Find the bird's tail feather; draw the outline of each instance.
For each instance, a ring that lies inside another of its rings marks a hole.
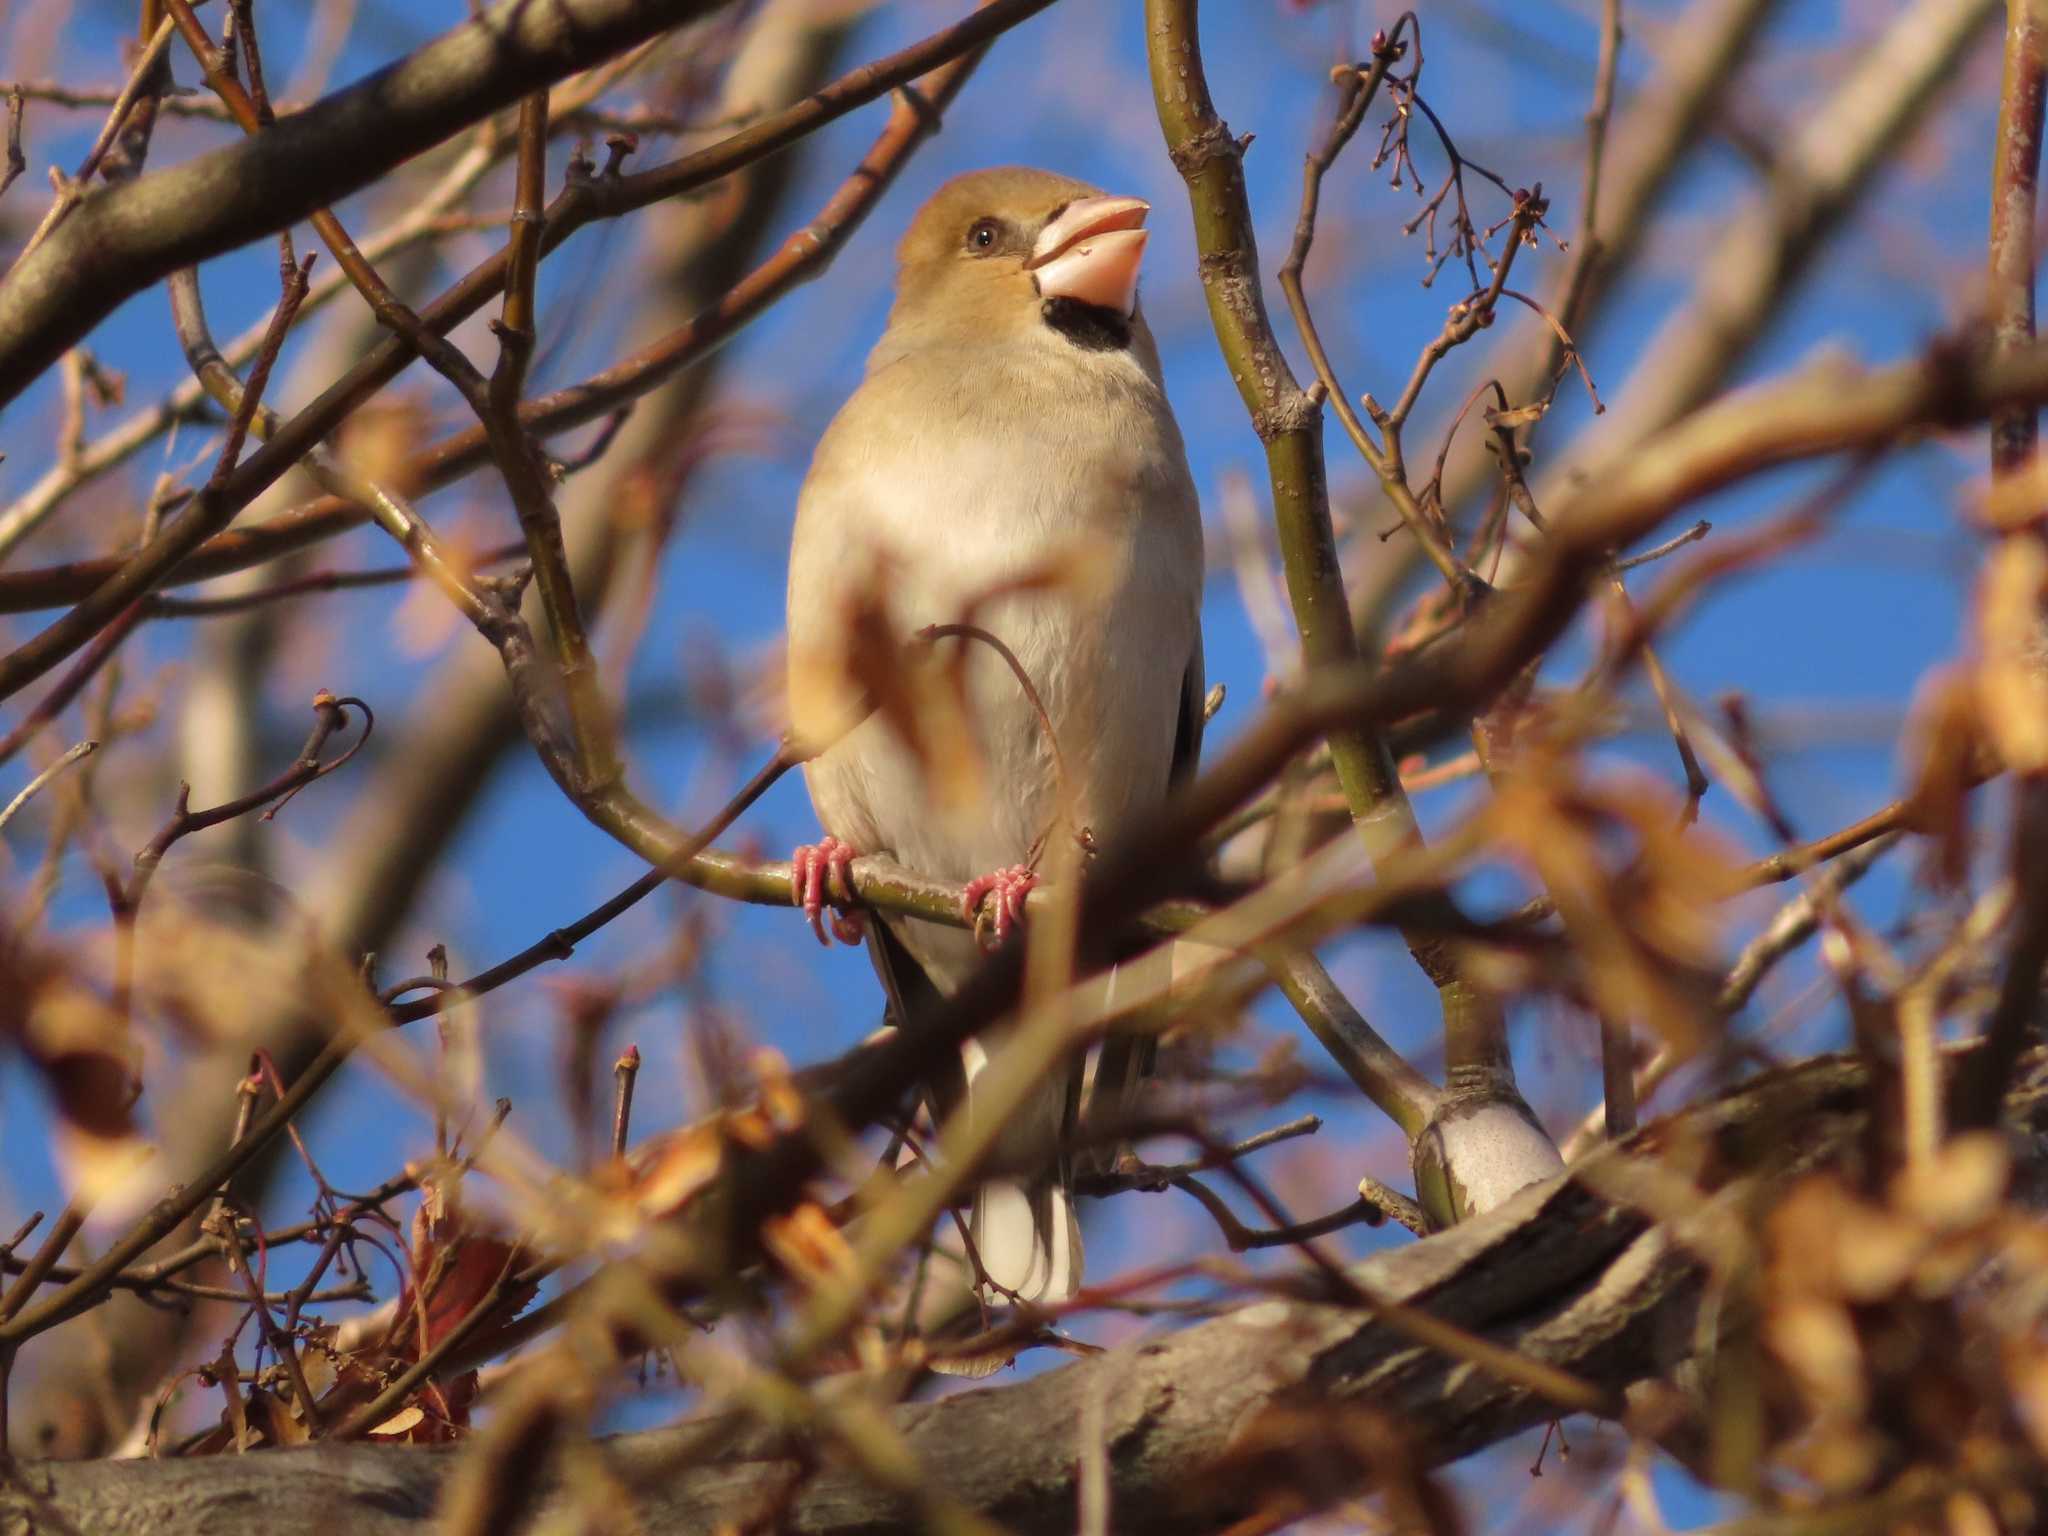
[[[1069,1299],[1080,1286],[1082,1253],[1078,1223],[1063,1167],[1028,1179],[995,1176],[976,1188],[968,1230],[986,1284],[983,1299],[995,1305],[1016,1301],[1058,1303]],[[979,1040],[964,1041],[959,1052],[967,1100],[973,1102],[975,1082],[989,1066],[989,1057]],[[1062,1121],[1072,1113],[1070,1104],[1059,1114]]]
[[[1080,1288],[1083,1246],[1073,1203],[1063,1168],[1025,1179],[995,1177],[976,1189],[968,1230],[988,1284],[982,1298],[991,1305],[1006,1305],[1014,1299],[1059,1304]],[[885,922],[870,925],[869,949],[889,1000],[890,1019],[899,1026],[922,1005],[931,1005],[939,995],[938,989]],[[930,1112],[937,1121],[963,1101],[971,1101],[973,1081],[988,1067],[989,1057],[979,1041],[969,1039],[930,1084]],[[1054,1117],[1063,1123],[1071,1120],[1078,1106],[1069,1102]],[[1068,1099],[1078,1097],[1078,1075],[1068,1081]]]
[[[989,1282],[989,1301],[1065,1302],[1079,1289],[1082,1270],[1082,1240],[1070,1193],[1054,1179],[1031,1184],[999,1177],[982,1183],[975,1192],[969,1228],[983,1273]]]

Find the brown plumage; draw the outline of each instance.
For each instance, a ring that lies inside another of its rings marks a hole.
[[[988,888],[998,920],[1017,909],[1040,851],[1084,828],[1106,838],[1163,796],[1198,748],[1203,680],[1199,625],[1203,560],[1199,507],[1149,331],[1134,299],[1145,206],[1042,171],[1009,167],[953,179],[915,217],[901,243],[895,304],[862,383],[820,441],[799,502],[788,589],[792,720],[799,734],[829,737],[849,711],[849,615],[879,604],[896,635],[971,619],[1013,651],[1045,704],[1053,740],[1005,660],[987,645],[948,639],[930,647],[933,664],[965,666],[966,725],[979,777],[938,776],[888,720],[873,717],[805,767],[813,804],[831,839],[798,863],[818,872],[854,851],[888,855],[921,874]],[[1080,1283],[1080,1237],[1058,1168],[989,1180],[978,1193],[971,1232],[994,1287],[1028,1299],[1063,1300]],[[972,933],[894,916],[869,941],[898,1009],[917,993],[953,991],[980,960]],[[1074,1097],[1072,1082],[1052,1081],[1004,1131],[995,1158],[1011,1167],[1049,1158]],[[963,1063],[967,1092],[984,1058],[974,1045]]]

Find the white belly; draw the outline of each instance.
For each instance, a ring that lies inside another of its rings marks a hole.
[[[881,715],[871,718],[806,767],[812,798],[825,828],[865,852],[887,853],[919,873],[955,882],[1033,857],[1044,839],[1088,828],[1102,841],[1166,792],[1179,718],[1183,677],[1195,651],[1201,576],[1200,528],[1177,442],[1116,439],[1085,412],[1060,412],[1029,436],[999,436],[942,414],[907,423],[894,411],[886,428],[862,421],[858,394],[825,438],[801,507],[789,589],[792,671],[830,674],[846,648],[846,616],[863,591],[879,599],[900,638],[929,625],[972,623],[998,637],[1014,654],[1045,708],[1043,719],[1006,659],[978,640],[944,639],[930,648],[935,663],[965,666],[966,710],[921,713],[924,757]],[[978,959],[970,935],[913,921],[898,930],[941,987],[955,986]],[[791,689],[798,731],[819,732],[836,711]],[[978,767],[971,796],[946,800],[959,778],[933,769],[964,751]]]

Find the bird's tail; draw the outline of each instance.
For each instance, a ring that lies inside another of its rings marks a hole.
[[[1082,1241],[1069,1184],[1068,1159],[1054,1156],[1054,1167],[1020,1177],[996,1176],[975,1190],[968,1228],[983,1279],[979,1299],[998,1308],[1019,1301],[1057,1304],[1072,1298],[1082,1282]],[[1080,1074],[1069,1069],[1017,1115],[1015,1129],[998,1138],[1012,1168],[1053,1152],[1078,1109]],[[890,1019],[899,1027],[921,1006],[932,1006],[941,992],[887,923],[875,923],[869,929],[869,950],[889,1000]],[[972,1104],[974,1083],[988,1067],[988,1054],[979,1040],[968,1040],[928,1085],[928,1113],[936,1123],[964,1102]],[[943,1357],[933,1367],[950,1374],[981,1375],[1000,1367],[1015,1353],[1011,1350],[977,1358]]]
[[[1005,1177],[985,1181],[975,1192],[968,1229],[986,1281],[986,1300],[999,1304],[1013,1300],[1056,1304],[1070,1299],[1079,1288],[1082,1272],[1082,1240],[1070,1192],[1054,1177],[1029,1183]]]
[[[1054,1166],[1022,1177],[998,1176],[985,1180],[975,1190],[968,1230],[984,1280],[983,1299],[993,1305],[1029,1302],[1056,1304],[1069,1300],[1081,1285],[1082,1241],[1069,1187],[1070,1171],[1063,1156],[1054,1159]],[[1022,1135],[1024,1145],[1043,1152],[1071,1122],[1079,1087],[1078,1074],[1070,1072],[1064,1089],[1048,1084],[1018,1116],[1005,1135]],[[962,1085],[968,1104],[974,1103],[976,1082],[989,1066],[989,1057],[980,1041],[970,1039],[961,1046]]]

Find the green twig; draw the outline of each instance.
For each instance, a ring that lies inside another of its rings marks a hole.
[[[1207,306],[1224,358],[1265,449],[1286,579],[1308,672],[1350,670],[1359,660],[1331,524],[1318,399],[1301,389],[1276,340],[1264,301],[1242,165],[1243,147],[1220,118],[1210,97],[1199,46],[1196,0],[1146,0],[1151,86],[1169,154],[1188,186]],[[1447,1066],[1453,1086],[1483,1092],[1514,1089],[1501,1006],[1464,979],[1440,937],[1419,932],[1409,937],[1409,949],[1442,998]],[[1332,760],[1361,838],[1376,867],[1421,843],[1420,831],[1383,735],[1369,726],[1344,722],[1328,734]]]

